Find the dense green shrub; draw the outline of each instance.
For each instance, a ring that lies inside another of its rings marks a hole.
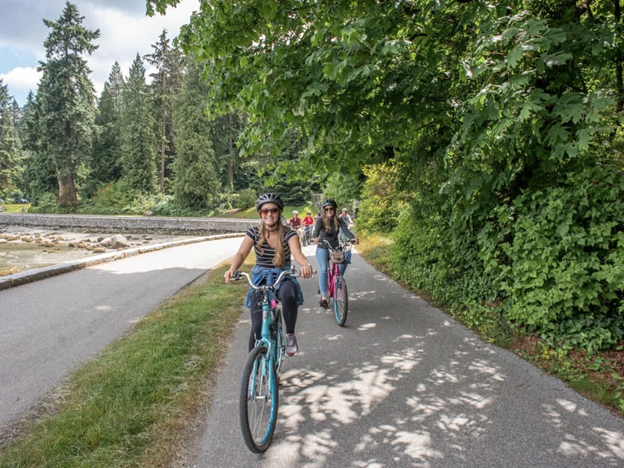
[[[483,274],[483,264],[478,255],[478,248],[475,236],[466,231],[454,233],[449,225],[448,218],[437,216],[426,218],[418,218],[410,211],[400,218],[399,224],[393,235],[395,242],[392,248],[392,258],[390,266],[399,279],[417,290],[424,292],[439,304],[449,306],[450,310],[456,312],[466,306],[471,306],[485,302],[494,302],[497,293],[492,290],[492,279]]]
[[[257,198],[255,190],[251,189],[252,188],[248,188],[240,191],[239,196],[236,202],[236,207],[240,210],[244,210],[251,207],[255,205]]]
[[[569,344],[582,347],[590,351],[608,348],[622,338],[624,327],[624,176],[617,168],[597,166],[577,173],[572,172],[559,185],[524,193],[515,199],[512,206],[499,208],[499,218],[485,227],[480,235],[482,254],[489,272],[494,273],[500,278],[499,286],[504,297],[507,317],[516,323],[522,324],[541,334],[553,343],[562,340]]]
[[[421,209],[426,201],[417,197],[408,213],[401,217],[393,235],[395,242],[392,252],[391,268],[400,279],[463,318],[468,325],[491,330],[507,323],[540,335],[552,345],[580,347],[591,352],[611,347],[624,337],[624,176],[616,167],[596,165],[592,168],[575,171],[553,178],[550,185],[522,193],[509,204],[503,204],[493,210],[491,219],[476,236],[469,228],[460,229],[449,214],[450,210],[439,207],[439,214]]]
[[[49,193],[45,193],[36,198],[36,204],[32,204],[29,209],[29,213],[64,213],[65,209],[59,204],[57,198],[53,194]]]

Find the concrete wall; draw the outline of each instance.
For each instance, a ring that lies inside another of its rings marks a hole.
[[[0,230],[5,226],[21,226],[51,230],[67,230],[76,232],[145,233],[156,233],[186,235],[205,235],[238,232],[245,232],[250,226],[257,225],[259,221],[246,219],[216,218],[130,217],[79,215],[19,214],[0,213]]]

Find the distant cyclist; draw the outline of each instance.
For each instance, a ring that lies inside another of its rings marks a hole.
[[[348,226],[354,223],[353,222],[352,219],[348,213],[348,209],[346,208],[342,208],[339,218],[344,221],[347,226]]]
[[[352,219],[348,213],[348,209],[346,208],[342,208],[341,213],[338,218],[345,223],[349,229],[352,229],[354,224],[352,220]],[[341,228],[340,230],[340,237],[341,241],[342,241],[346,240],[346,236],[343,232]]]
[[[291,267],[291,254],[301,266],[301,275],[305,278],[311,278],[312,270],[305,256],[302,252],[299,240],[293,230],[283,225],[280,220],[284,204],[280,197],[273,193],[261,194],[257,201],[256,208],[261,220],[260,224],[249,229],[237,253],[234,257],[230,268],[225,273],[225,282],[229,283],[234,274],[243,263],[253,248],[256,256],[256,264],[252,271],[253,283],[257,285],[264,283],[272,284],[282,271]],[[303,297],[300,285],[295,278],[289,277],[281,282],[276,291],[277,299],[282,303],[284,320],[286,329],[286,355],[293,356],[299,351],[295,334],[295,327],[299,305],[303,304]],[[258,302],[258,296],[254,290],[250,289],[247,298],[247,306],[251,309],[252,329],[249,340],[249,352],[253,349],[257,339],[261,337],[262,317],[262,309]]]
[[[297,232],[298,235],[301,240],[302,232],[303,220],[299,217],[298,212],[297,210],[293,211],[293,215],[288,221],[288,225]]]
[[[313,236],[317,244],[316,257],[319,264],[319,289],[321,294],[320,307],[328,308],[328,281],[326,271],[328,267],[329,259],[329,251],[326,245],[320,241],[327,241],[333,247],[337,247],[339,244],[338,236],[341,229],[344,233],[346,237],[357,243],[356,237],[349,229],[342,219],[341,221],[336,213],[337,203],[332,199],[328,199],[323,202],[324,217],[317,219],[314,229]],[[340,274],[344,276],[348,263],[350,263],[350,252],[345,252],[345,261],[339,267]]]
[[[307,230],[310,234],[310,238],[312,237],[313,227],[315,223],[315,221],[312,215],[311,211],[307,211],[306,216],[303,220],[304,232]]]

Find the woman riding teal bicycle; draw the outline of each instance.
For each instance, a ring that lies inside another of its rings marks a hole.
[[[226,283],[230,282],[235,273],[242,264],[254,247],[256,257],[256,264],[252,271],[254,285],[265,284],[272,284],[282,271],[290,269],[291,265],[291,254],[301,266],[301,276],[309,279],[312,275],[312,269],[301,251],[301,247],[297,233],[280,222],[284,204],[278,195],[271,193],[260,195],[257,201],[256,207],[261,219],[260,224],[249,229],[237,253],[234,257],[230,268],[224,275]],[[290,356],[297,355],[298,347],[295,331],[298,308],[303,302],[303,297],[300,286],[296,279],[289,277],[276,286],[276,297],[282,304],[283,314],[286,330],[286,354]],[[252,328],[249,341],[249,352],[253,349],[257,339],[261,337],[262,317],[262,311],[258,304],[258,296],[255,290],[250,289],[247,298],[247,306],[251,310]]]
[[[319,303],[321,307],[328,308],[328,280],[326,272],[328,267],[329,259],[329,250],[323,241],[327,241],[333,248],[339,246],[339,233],[341,229],[347,238],[357,243],[356,237],[348,228],[344,221],[340,220],[336,213],[337,203],[332,199],[327,199],[322,203],[322,207],[324,215],[316,221],[313,237],[317,243],[316,257],[319,264],[319,287],[321,298]],[[351,255],[350,251],[345,253],[345,257],[344,261],[340,266],[340,275],[344,276]]]

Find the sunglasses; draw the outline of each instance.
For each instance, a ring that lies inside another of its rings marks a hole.
[[[326,212],[331,211],[335,211],[335,209],[333,208],[325,208],[324,211]]]
[[[263,216],[267,216],[269,214],[275,214],[279,212],[279,209],[275,208],[270,208],[272,209],[262,209],[258,212]]]

